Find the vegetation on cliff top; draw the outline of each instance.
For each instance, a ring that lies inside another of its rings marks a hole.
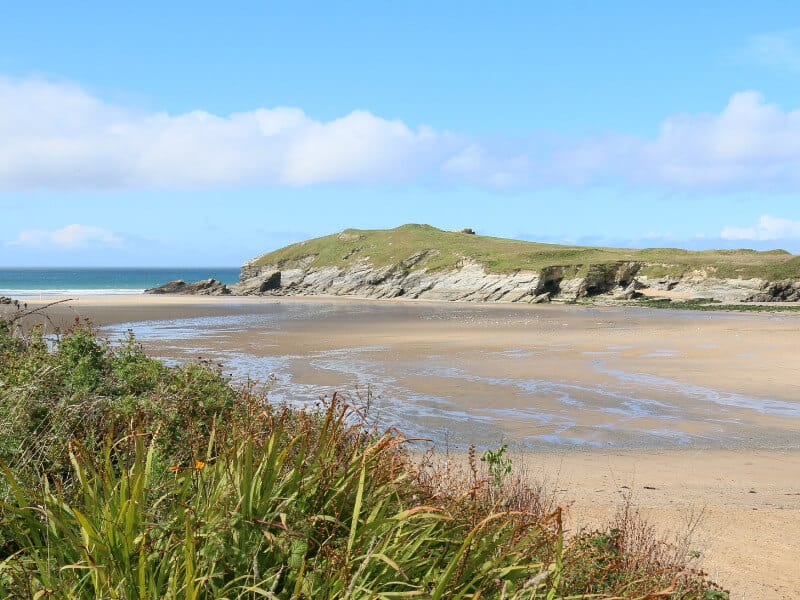
[[[409,224],[389,230],[366,230],[348,229],[343,232],[294,244],[256,258],[251,265],[276,265],[280,268],[337,266],[344,268],[363,260],[378,268],[396,264],[405,265],[410,270],[425,268],[430,271],[454,269],[466,259],[481,263],[488,272],[506,273],[524,270],[540,271],[543,267],[566,266],[565,275],[585,273],[590,265],[634,261],[645,263],[641,274],[653,276],[679,276],[699,269],[717,277],[743,278],[757,277],[772,280],[800,277],[800,257],[781,250],[761,252],[748,249],[692,251],[670,248],[631,249],[558,245],[474,235],[463,231],[456,232],[444,231],[427,225]]]
[[[71,599],[110,598],[270,598],[279,599],[506,598],[650,597],[710,600],[728,596],[684,565],[688,552],[659,544],[635,520],[624,519],[606,530],[564,536],[560,512],[535,491],[510,478],[500,455],[483,472],[472,454],[471,473],[459,480],[446,472],[417,468],[405,453],[403,436],[394,431],[380,432],[358,420],[358,411],[334,400],[316,410],[300,411],[274,405],[250,387],[235,390],[218,372],[201,365],[168,367],[145,356],[132,337],[117,348],[99,340],[80,322],[53,341],[16,328],[16,320],[0,319],[0,597]]]

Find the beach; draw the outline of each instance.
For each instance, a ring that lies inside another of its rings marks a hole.
[[[690,565],[707,573],[712,579],[731,591],[731,599],[795,599],[800,591],[800,571],[796,568],[800,547],[800,453],[796,450],[684,450],[650,450],[511,453],[514,473],[538,486],[564,510],[566,527],[572,532],[613,523],[626,505],[660,537],[672,545],[687,548],[692,558]],[[441,467],[448,460],[458,472],[466,472],[466,458],[462,452],[446,457],[438,453],[430,460]]]
[[[592,527],[610,518],[626,496],[662,532],[680,535],[690,515],[701,515],[691,550],[699,554],[696,565],[733,592],[732,598],[796,598],[800,592],[800,578],[794,557],[800,555],[800,328],[798,315],[713,313],[574,306],[475,305],[401,301],[383,302],[321,298],[288,299],[123,296],[79,299],[49,308],[47,327],[69,327],[76,316],[87,319],[113,339],[120,339],[130,327],[151,354],[169,360],[212,359],[235,379],[252,378],[271,382],[270,398],[304,404],[337,391],[367,405],[381,425],[396,425],[409,435],[431,438],[439,451],[450,449],[457,457],[470,442],[482,448],[509,442],[518,471],[547,484],[568,511],[568,527]]]
[[[108,338],[121,339],[130,328],[154,356],[177,361],[202,357],[218,362],[236,379],[274,380],[270,392],[272,399],[307,403],[334,392],[349,394],[355,402],[367,395],[375,418],[417,437],[427,437],[456,447],[497,445],[502,439],[527,449],[692,447],[725,448],[795,448],[800,446],[800,353],[797,349],[800,320],[790,314],[749,314],[600,307],[488,305],[400,301],[365,301],[336,298],[273,299],[130,296],[69,302],[50,309],[55,326],[68,327],[76,314],[90,319]]]

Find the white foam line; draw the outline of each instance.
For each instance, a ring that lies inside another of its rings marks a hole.
[[[144,293],[144,288],[137,289],[121,288],[79,289],[57,289],[0,289],[0,296],[5,296],[20,299],[37,299],[67,297],[71,297],[76,298],[90,296],[107,296],[130,295],[138,295]]]

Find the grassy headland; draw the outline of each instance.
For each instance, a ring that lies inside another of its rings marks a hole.
[[[236,388],[206,364],[169,367],[146,356],[132,337],[116,348],[97,338],[82,321],[53,341],[18,328],[18,315],[0,319],[0,596],[20,598],[504,598],[655,597],[720,599],[728,596],[683,565],[686,557],[640,535],[642,529],[630,521],[565,539],[559,511],[537,492],[510,477],[502,452],[488,456],[485,470],[472,456],[471,474],[461,481],[444,472],[417,468],[406,454],[401,433],[367,428],[354,408],[334,400],[316,410],[300,411],[270,404],[266,396],[251,387]]]
[[[343,232],[294,244],[258,257],[252,265],[277,265],[283,269],[300,264],[309,267],[337,266],[343,268],[364,259],[377,268],[406,262],[409,270],[426,269],[430,271],[455,269],[465,258],[480,263],[488,272],[509,273],[524,270],[538,271],[543,268],[557,266],[566,267],[565,275],[583,276],[591,266],[628,261],[644,263],[640,273],[651,277],[678,276],[701,269],[716,277],[747,278],[759,277],[768,280],[800,278],[800,256],[790,254],[784,250],[756,251],[747,249],[694,251],[671,248],[633,249],[558,245],[482,236],[463,232],[444,231],[428,225],[408,224],[389,230],[368,230],[348,229]]]

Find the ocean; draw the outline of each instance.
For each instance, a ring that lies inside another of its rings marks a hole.
[[[238,281],[239,267],[200,267],[182,268],[175,268],[0,268],[0,296],[23,299],[76,296],[81,297],[97,295],[130,295],[142,293],[145,289],[157,286],[170,281],[180,279],[190,282],[211,278],[215,278],[227,284],[232,284]]]

